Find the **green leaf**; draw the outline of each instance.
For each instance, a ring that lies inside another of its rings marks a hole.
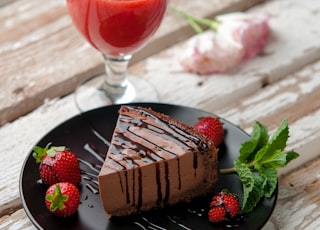
[[[277,173],[277,169],[281,167],[285,167],[289,162],[297,158],[299,154],[293,151],[286,152],[285,149],[289,135],[288,119],[284,119],[279,126],[273,136],[269,139],[268,128],[258,122],[255,123],[252,132],[250,140],[243,143],[240,149],[240,153],[237,160],[234,161],[234,169],[237,173],[243,185],[243,191],[244,195],[242,205],[242,210],[244,213],[251,212],[263,197],[270,198],[273,194],[277,186],[278,180]],[[233,171],[231,170],[221,169],[220,172],[224,172],[228,173]]]
[[[266,180],[262,177],[259,175],[253,174],[254,183],[253,187],[251,191],[247,191],[245,187],[244,190],[245,195],[247,193],[248,198],[245,203],[244,202],[242,206],[242,210],[244,213],[248,213],[252,211],[260,201],[264,194],[263,190],[266,184]]]
[[[263,196],[270,198],[272,195],[273,194],[278,182],[277,170],[273,168],[270,168],[260,167],[256,170],[258,170],[260,176],[266,180],[266,184],[263,189]]]
[[[50,211],[54,212],[54,211],[58,210],[56,209],[63,210],[65,207],[64,201],[65,203],[68,199],[70,197],[67,195],[63,195],[61,191],[60,185],[58,184],[57,184],[54,189],[52,194],[47,194],[45,197],[46,200],[51,202],[50,207]]]
[[[287,119],[284,119],[281,123],[274,135],[271,138],[267,144],[259,151],[255,157],[255,161],[257,162],[265,160],[263,159],[265,158],[270,158],[272,154],[273,155],[275,151],[279,150],[283,151],[286,146],[287,141],[289,136],[289,132],[288,123]]]
[[[285,149],[287,141],[289,136],[289,132],[288,121],[287,119],[284,119],[281,123],[276,132],[272,137],[269,143],[270,143],[270,150],[273,151],[278,149],[283,150]]]
[[[293,151],[289,151],[288,153],[287,151],[286,158],[287,164],[291,161],[297,158],[298,156],[299,158],[299,154]]]
[[[275,150],[274,152],[270,154],[265,156],[258,162],[257,161],[257,166],[261,166],[273,168],[279,168],[284,167],[287,163],[287,157],[286,153],[280,150]]]
[[[38,147],[40,146],[35,146],[33,149],[33,157],[35,158],[36,162],[37,163],[41,163],[43,159],[47,154],[47,152],[51,144],[52,143],[48,143],[45,147],[46,148]]]
[[[251,162],[254,158],[256,151],[266,144],[268,141],[269,137],[267,128],[259,123],[260,122],[255,122],[251,135],[250,140],[246,142],[243,143],[240,149],[239,160],[242,162],[246,163]]]
[[[47,150],[47,155],[51,157],[53,157],[57,154],[55,153],[58,152],[66,150],[66,147],[64,146],[52,146],[51,148]]]
[[[254,185],[254,177],[253,173],[249,167],[245,164],[240,162],[241,161],[236,160],[234,163],[234,165],[236,169],[237,174],[238,174],[241,181],[243,185],[244,194],[243,203],[244,207],[248,201],[249,199],[250,201],[250,194],[253,189]]]

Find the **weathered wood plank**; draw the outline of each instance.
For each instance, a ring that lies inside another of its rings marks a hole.
[[[179,96],[180,103],[193,106],[197,105],[208,110],[216,110],[258,90],[268,84],[275,82],[308,64],[320,59],[320,40],[317,38],[320,33],[320,27],[314,22],[318,20],[320,12],[315,10],[320,8],[320,2],[312,0],[305,1],[293,0],[284,0],[280,1],[270,1],[253,8],[248,11],[250,13],[265,11],[271,15],[270,24],[272,31],[272,35],[269,43],[261,56],[243,63],[233,73],[219,74],[202,77],[185,73],[179,63],[180,58],[183,54],[187,44],[183,42],[159,54],[136,66],[135,74],[143,76],[146,79],[153,83],[156,88],[163,96],[161,100],[167,102],[174,102]],[[288,25],[288,17],[290,22],[294,25],[294,29],[290,29]],[[170,80],[170,87],[167,85]],[[300,23],[301,21],[309,23]],[[168,79],[168,81],[162,79],[164,78]],[[175,87],[174,91],[171,90]]]
[[[164,102],[186,105],[204,109],[222,116],[250,132],[253,121],[258,120],[270,127],[271,132],[285,116],[289,118],[291,134],[288,148],[294,148],[303,155],[285,170],[279,173],[287,175],[280,178],[280,190],[279,201],[275,211],[264,229],[290,229],[299,228],[317,229],[318,200],[317,196],[319,173],[316,167],[320,160],[316,158],[320,154],[317,148],[320,143],[320,120],[319,87],[320,61],[310,65],[299,71],[295,72],[307,63],[320,58],[311,51],[319,49],[319,40],[314,38],[319,32],[312,22],[319,14],[319,2],[314,1],[282,0],[280,1],[269,1],[265,4],[255,8],[251,11],[261,11],[265,9],[273,13],[272,26],[276,32],[265,53],[269,54],[247,62],[240,66],[236,72],[230,74],[202,77],[183,73],[180,67],[176,61],[178,57],[177,52],[183,49],[183,43],[169,49],[145,61],[132,66],[132,71],[142,75],[156,85]],[[0,202],[0,227],[5,229],[28,228],[33,229],[32,225],[27,219],[21,207],[18,191],[19,174],[23,162],[27,154],[35,143],[46,133],[61,122],[78,113],[74,105],[72,95],[60,99],[48,101],[43,105],[29,114],[5,125],[0,128],[0,152],[2,159],[0,163],[1,172],[0,177],[1,191]],[[291,23],[295,25],[297,19],[309,22],[304,27],[300,26],[295,28],[300,33],[291,31],[287,33],[279,24],[284,23],[286,16],[292,19]],[[299,33],[309,37],[304,39],[310,46],[304,43],[298,44],[294,41],[303,42],[298,37]],[[311,159],[315,159],[315,163],[295,171]],[[277,6],[286,7],[286,11],[279,10]],[[301,13],[298,18],[292,16],[297,12]],[[294,4],[300,9],[294,9]],[[300,62],[304,57],[306,61]]]
[[[14,214],[4,216],[0,218],[0,229],[7,230],[19,230],[17,229],[31,230],[36,229],[28,218],[24,210],[22,209],[20,209],[13,213]]]
[[[319,156],[319,151],[317,147],[320,143],[319,121],[320,117],[320,105],[312,103],[305,103],[308,101],[313,102],[312,98],[317,97],[320,84],[318,76],[320,72],[320,61],[292,75],[287,76],[285,79],[262,89],[251,96],[242,99],[226,107],[210,111],[222,116],[250,132],[253,121],[258,120],[270,127],[272,132],[284,117],[289,117],[291,134],[289,141],[289,148],[294,148],[303,155],[300,158],[288,166],[290,167],[280,173],[287,173],[294,169]],[[0,161],[0,166],[4,171],[3,177],[0,177],[0,182],[3,186],[2,192],[5,196],[1,196],[0,205],[2,213],[9,212],[19,206],[19,196],[16,188],[18,185],[18,177],[14,178],[8,183],[6,179],[8,175],[18,175],[22,163],[27,153],[35,142],[58,123],[77,113],[73,102],[72,95],[63,99],[55,101],[51,101],[28,115],[19,119],[12,123],[6,125],[0,129],[0,138],[4,144],[0,148],[0,152],[16,152],[20,154],[8,154],[4,161]],[[177,98],[176,102],[180,105],[181,98]],[[16,145],[17,139],[21,144]],[[15,136],[15,140],[12,140],[12,136]],[[18,129],[20,133],[16,133]]]
[[[320,97],[320,62],[317,62],[287,77],[276,84],[265,87],[256,93],[240,100],[234,102],[215,112],[224,117],[228,117],[229,120],[238,125],[250,133],[254,121],[258,120],[262,123],[268,126],[272,132],[280,123],[282,119],[287,118],[289,122],[290,130],[290,137],[288,143],[288,148],[293,149],[301,153],[299,159],[293,162],[287,167],[279,172],[284,173],[294,169],[299,166],[319,156],[319,151],[318,147],[320,143],[320,101],[318,100]]]
[[[2,126],[0,130],[0,137],[1,143],[0,151],[2,159],[0,162],[0,167],[2,172],[6,172],[0,174],[1,194],[3,194],[0,199],[0,213],[1,215],[9,213],[14,209],[21,204],[18,192],[20,170],[28,152],[32,150],[34,144],[50,130],[67,119],[77,114],[78,112],[73,100],[73,96],[72,95],[60,100],[54,100],[48,101],[38,109],[26,116],[20,118],[14,122]]]
[[[274,211],[270,219],[264,228],[265,230],[270,229],[281,229],[285,230],[300,229],[307,229],[314,230],[320,228],[320,199],[319,194],[320,184],[320,180],[319,176],[320,172],[319,166],[320,162],[319,158],[313,162],[294,172],[279,179],[280,186],[279,189],[278,200]],[[317,155],[320,155],[319,150]]]
[[[103,60],[101,55],[84,41],[72,24],[67,12],[64,0],[47,0],[45,5],[36,0],[20,0],[0,8],[0,50],[0,70],[1,74],[0,83],[0,125],[12,120],[42,104],[44,99],[63,96],[73,91],[79,83],[103,71]],[[146,47],[136,54],[133,63],[175,43],[175,41],[184,39],[192,34],[192,30],[187,26],[185,21],[179,17],[168,13],[159,31]],[[187,5],[184,1],[172,0],[171,4],[187,11],[196,12],[200,16],[211,16],[232,10],[242,10],[264,0],[227,0],[222,2],[218,0],[209,0],[189,1]]]
[[[13,2],[17,0],[1,0],[0,3],[0,7],[4,6]]]

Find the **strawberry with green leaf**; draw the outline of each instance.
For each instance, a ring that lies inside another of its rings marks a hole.
[[[41,179],[45,184],[50,185],[60,182],[69,182],[77,186],[80,183],[81,179],[80,169],[78,160],[75,154],[70,151],[64,146],[51,146],[50,148],[51,142],[44,147],[46,148],[42,148],[38,146],[35,146],[33,156],[36,160],[37,163],[40,163],[39,170]]]
[[[51,212],[55,215],[61,217],[68,217],[74,214],[77,210],[80,203],[80,194],[78,189],[75,185],[68,182],[59,182],[59,183],[51,185],[46,192],[45,201],[46,206],[50,212]]]

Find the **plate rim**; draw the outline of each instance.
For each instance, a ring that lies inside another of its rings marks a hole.
[[[125,105],[152,107],[154,106],[173,107],[196,111],[209,114],[216,116],[222,120],[227,122],[231,125],[236,128],[244,134],[250,137],[248,133],[237,125],[224,118],[206,110],[189,106],[169,103],[142,102],[136,102],[132,103],[127,103],[110,105],[101,107],[84,112],[80,112],[61,122],[60,122],[48,131],[40,138],[36,142],[33,146],[42,141],[48,135],[53,131],[72,120],[76,119],[80,119],[83,115],[99,111],[99,110],[103,110],[109,107],[116,107],[120,108],[120,106]],[[19,191],[20,199],[22,206],[23,210],[25,211],[28,218],[37,229],[44,229],[36,220],[33,215],[30,211],[25,201],[25,198],[23,192],[23,188],[22,182],[25,171],[26,165],[30,157],[32,157],[33,148],[31,148],[25,158],[21,167],[19,178]],[[263,223],[261,223],[261,227],[265,226],[274,211],[276,205],[278,200],[278,189],[279,189],[278,185],[279,177],[277,177],[277,185],[273,195],[274,202],[272,203],[270,212]]]

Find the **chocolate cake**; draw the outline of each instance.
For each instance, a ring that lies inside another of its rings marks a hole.
[[[154,111],[148,108],[128,106],[122,106],[119,111],[119,117],[112,137],[111,144],[107,153],[106,158],[99,175],[99,186],[101,199],[104,209],[109,217],[114,216],[124,216],[143,211],[175,204],[179,202],[189,202],[192,198],[201,196],[213,191],[215,183],[217,179],[217,151],[212,142],[189,126],[166,115]]]

